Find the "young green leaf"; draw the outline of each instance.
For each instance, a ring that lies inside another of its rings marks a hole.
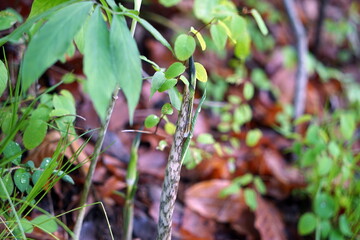
[[[263,20],[263,19],[259,13],[256,9],[253,9],[250,11],[256,22],[262,34],[266,36],[268,34],[268,30],[264,21]]]
[[[207,82],[208,79],[207,72],[203,65],[197,62],[195,62],[196,76],[197,79],[202,82]]]
[[[194,6],[193,8],[195,16],[203,21],[207,23],[211,21],[213,17],[213,11],[216,6],[220,3],[220,0],[195,0],[194,2]]]
[[[352,113],[345,113],[340,116],[340,129],[343,136],[346,140],[350,140],[353,136],[356,129],[356,124],[355,115]]]
[[[171,64],[167,70],[165,72],[165,77],[168,79],[174,78],[180,75],[185,71],[186,67],[180,62],[176,62],[172,64]]]
[[[323,219],[328,219],[335,215],[336,209],[336,203],[332,196],[326,193],[320,193],[315,197],[314,204],[314,210],[316,215]]]
[[[160,71],[157,71],[152,78],[151,84],[150,97],[151,98],[156,91],[166,82],[166,78],[164,73]]]
[[[256,145],[258,143],[262,136],[262,134],[261,130],[257,129],[252,129],[254,130],[251,130],[247,133],[246,138],[246,142],[247,146],[252,147]]]
[[[21,22],[22,20],[22,19],[21,15],[14,10],[10,8],[8,8],[8,9],[0,11],[0,31],[7,29],[8,29],[13,26],[16,22]]]
[[[341,233],[348,237],[354,236],[353,235],[353,234],[348,220],[345,214],[342,214],[339,218],[339,226]]]
[[[255,177],[254,179],[254,183],[255,187],[261,195],[262,194],[266,194],[266,186],[263,181],[260,177]]]
[[[43,172],[42,170],[36,170],[32,175],[31,177],[32,181],[33,184],[35,185],[40,178]]]
[[[175,79],[167,79],[160,87],[158,90],[159,92],[163,92],[169,89],[174,87],[177,83],[177,80]]]
[[[57,223],[56,223],[55,219],[52,218],[46,215],[41,215],[31,220],[31,222],[32,224],[46,232],[48,232],[52,233],[56,231],[57,231],[58,227]]]
[[[145,127],[147,128],[151,128],[155,126],[159,123],[160,119],[159,117],[153,114],[152,114],[148,116],[147,116],[144,122]]]
[[[244,98],[247,100],[253,99],[252,98],[254,95],[254,87],[252,83],[248,82],[247,81],[244,85],[243,92]]]
[[[246,204],[250,207],[250,209],[254,211],[255,209],[256,211],[257,205],[256,192],[254,190],[250,188],[246,188],[244,191],[244,196]]]
[[[44,0],[34,0],[32,4],[30,13],[28,18],[31,18],[44,12],[53,7],[69,1],[70,0],[50,0],[52,1]]]
[[[14,189],[14,185],[11,174],[10,173],[1,178],[5,186],[5,190],[0,184],[0,198],[2,199],[6,199],[7,197],[6,191],[11,197],[11,193],[12,194]]]
[[[29,187],[30,181],[30,177],[31,177],[30,173],[25,170],[26,169],[20,168],[15,171],[14,177],[14,181],[17,188],[22,192],[23,192]]]
[[[51,158],[47,157],[43,159],[40,165],[41,170],[42,169],[46,169],[50,164],[52,160]]]
[[[206,48],[206,43],[200,32],[199,32],[195,29],[192,27],[191,27],[190,31],[195,35],[201,47],[201,48],[203,52]]]
[[[8,78],[8,73],[4,63],[0,60],[0,96],[2,96],[2,95],[5,90],[7,86]]]
[[[196,45],[194,38],[186,34],[181,34],[176,39],[174,48],[176,57],[181,61],[185,61],[186,60],[194,53]]]
[[[67,50],[72,40],[88,16],[88,14],[93,4],[92,2],[80,2],[72,4],[61,9],[54,14],[34,36],[30,42],[28,48],[25,52],[22,69],[22,78],[21,78],[24,90],[25,90],[35,81],[41,76],[41,74],[57,60],[62,57]],[[55,28],[58,31],[54,31]]]
[[[231,36],[236,42],[241,41],[244,37],[249,35],[247,28],[247,24],[245,18],[241,16],[237,15],[233,15],[229,21],[225,21],[225,22],[228,26],[231,32]]]
[[[253,181],[254,178],[252,174],[248,173],[240,177],[235,178],[233,182],[241,186],[245,186],[249,184]]]
[[[196,139],[198,143],[205,144],[214,144],[215,142],[215,141],[212,135],[208,133],[202,133],[204,134],[200,134],[197,138],[198,139]]]
[[[161,114],[166,115],[172,115],[173,113],[173,109],[170,103],[166,103],[162,106],[161,110]]]
[[[159,0],[159,4],[160,2],[163,6],[167,7],[171,7],[174,6],[180,2],[182,0]]]
[[[20,164],[22,155],[22,151],[20,145],[17,143],[13,141],[10,141],[6,146],[3,152],[4,157],[7,158],[14,158],[12,161],[12,163],[16,164]]]
[[[125,95],[127,100],[129,112],[129,116],[130,124],[132,124],[134,112],[140,97],[141,90],[142,84],[142,69],[139,51],[137,45],[130,32],[128,28],[125,20],[123,16],[118,15],[114,15],[110,31],[110,49],[112,56],[111,62],[114,70],[117,82],[121,88]]]
[[[237,43],[236,43],[234,52],[236,57],[240,59],[241,60],[245,60],[245,58],[249,56],[250,52],[250,48],[251,44],[250,37],[248,34],[244,34],[241,39],[237,39]]]
[[[307,235],[311,233],[315,230],[317,223],[316,217],[313,213],[309,212],[304,214],[300,217],[300,219],[298,223],[298,231],[300,234],[301,235]]]
[[[211,37],[214,42],[215,46],[220,50],[224,49],[226,44],[227,39],[227,35],[226,30],[224,27],[217,23],[218,24],[212,24],[210,28],[210,31]]]
[[[170,101],[173,107],[174,106],[179,112],[181,105],[181,103],[180,94],[176,87],[172,87],[174,88],[170,88],[168,92],[169,94]]]
[[[30,150],[33,149],[41,144],[44,139],[46,135],[48,126],[46,122],[40,119],[30,119],[29,123],[24,132],[23,139],[23,141],[25,148]]]
[[[165,132],[170,135],[174,135],[176,130],[176,125],[172,124],[174,123],[168,122],[167,122],[164,127]]]

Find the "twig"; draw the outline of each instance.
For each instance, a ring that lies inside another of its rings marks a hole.
[[[306,59],[308,54],[308,50],[306,34],[303,24],[301,23],[295,10],[294,0],[283,0],[285,7],[287,13],[289,18],[296,42],[297,62],[298,60],[297,67],[295,89],[294,107],[295,109],[294,113],[294,117],[297,118],[301,116],[304,112],[306,100],[306,91],[308,79],[306,65]]]

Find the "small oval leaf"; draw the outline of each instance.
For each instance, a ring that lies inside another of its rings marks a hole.
[[[177,80],[175,79],[167,79],[160,87],[158,90],[159,92],[163,92],[169,89],[174,87],[177,83]]]
[[[165,72],[165,77],[168,79],[174,78],[180,75],[185,71],[186,67],[180,62],[176,62],[169,66],[169,67]]]
[[[256,145],[259,141],[262,136],[262,132],[258,129],[252,129],[254,130],[250,130],[247,134],[246,138],[246,142],[247,146],[252,147]]]
[[[302,235],[306,235],[312,233],[315,229],[317,224],[316,217],[313,213],[308,212],[308,213],[303,214],[300,218],[299,222],[298,223],[298,230],[301,236]]]
[[[31,176],[29,172],[28,172],[24,169],[20,168],[15,171],[14,177],[14,181],[17,188],[22,192],[23,192],[29,187],[30,179]]]
[[[153,114],[152,114],[148,116],[147,116],[145,120],[144,124],[146,128],[151,128],[155,126],[159,123],[160,119],[159,117]]]
[[[207,82],[208,79],[207,72],[203,65],[197,62],[195,62],[196,76],[197,79],[202,82]]]
[[[186,60],[194,53],[196,45],[194,38],[186,34],[181,34],[176,39],[174,48],[176,57],[181,61],[185,61]]]
[[[170,103],[167,103],[163,105],[161,109],[161,113],[165,115],[172,115],[173,113],[173,109]]]

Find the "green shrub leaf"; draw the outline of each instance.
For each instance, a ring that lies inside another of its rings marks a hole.
[[[2,180],[5,186],[5,190],[0,184],[0,198],[2,199],[6,199],[7,197],[7,195],[5,191],[11,196],[11,193],[12,195],[14,189],[14,185],[11,174],[10,173],[6,175],[4,176],[6,177],[2,177]]]
[[[253,189],[247,188],[244,191],[244,196],[246,204],[250,207],[250,209],[254,211],[255,209],[256,211],[257,205],[256,193]]]
[[[158,90],[159,92],[163,92],[169,89],[174,87],[177,83],[177,80],[175,79],[167,79],[160,87]]]
[[[250,11],[256,22],[262,34],[265,36],[268,34],[268,30],[264,21],[263,20],[263,19],[259,13],[256,9],[253,9]]]
[[[2,95],[5,90],[7,86],[8,78],[8,73],[4,63],[0,60],[0,96],[2,96]]]
[[[14,10],[10,8],[7,9],[2,11],[0,11],[0,31],[7,29],[8,29],[13,26],[16,22],[21,22],[22,20],[22,19],[21,15]]]
[[[346,217],[346,215],[342,214],[339,218],[339,227],[342,234],[344,234],[344,235],[349,237],[353,236],[353,234],[349,223]]]
[[[308,212],[308,213],[303,214],[300,218],[300,219],[298,223],[298,230],[301,236],[302,235],[306,235],[311,233],[315,230],[317,222],[316,217],[313,213]]]
[[[155,126],[159,123],[160,119],[159,117],[153,114],[152,114],[148,116],[147,116],[145,120],[144,124],[146,128],[151,128]]]
[[[172,115],[173,113],[173,109],[170,103],[166,103],[162,106],[161,110],[161,114],[168,115]]]
[[[314,210],[316,215],[323,219],[328,219],[335,215],[336,209],[336,205],[335,200],[331,196],[326,193],[320,193],[315,197],[314,206]]]
[[[179,3],[181,0],[159,0],[159,4],[160,2],[163,6],[167,7],[171,7]]]
[[[44,73],[44,71],[65,54],[72,40],[86,19],[93,4],[92,2],[80,2],[72,4],[61,9],[51,16],[48,22],[46,22],[34,36],[30,42],[28,48],[25,52],[22,69],[22,83],[25,90]]]
[[[226,44],[227,39],[227,35],[226,30],[224,27],[219,24],[212,24],[210,28],[210,32],[212,40],[213,40],[216,47],[220,50],[224,49]]]
[[[118,83],[125,95],[127,100],[129,112],[129,116],[130,124],[132,124],[134,112],[139,100],[141,91],[142,83],[142,69],[139,51],[138,50],[137,45],[130,32],[128,28],[125,20],[123,16],[118,15],[114,15],[110,31],[110,46],[111,44],[110,52],[112,56],[111,62],[114,69],[115,74],[117,83]]]
[[[44,139],[46,135],[48,126],[47,123],[40,119],[30,119],[29,123],[24,132],[23,139],[24,147],[30,150],[40,145]]]
[[[212,135],[208,133],[202,133],[204,134],[200,134],[197,138],[197,142],[203,144],[214,144],[215,142],[215,141]]]
[[[159,71],[153,75],[151,83],[150,97],[152,97],[155,92],[165,83],[166,79],[165,74],[163,72]]]
[[[5,158],[13,158],[12,163],[16,164],[16,165],[20,164],[22,155],[22,151],[20,145],[17,143],[13,141],[10,141],[5,148],[3,152]]]
[[[253,99],[252,98],[254,95],[254,87],[252,83],[248,82],[247,81],[244,85],[243,92],[244,98],[247,100]]]
[[[197,79],[202,82],[207,82],[208,79],[207,72],[204,66],[201,64],[197,62],[195,62],[196,76]]]
[[[195,41],[193,37],[186,34],[181,34],[176,39],[174,48],[176,57],[181,61],[185,61],[186,60],[194,53],[196,45]]]
[[[246,138],[246,142],[247,146],[252,147],[256,145],[258,143],[262,136],[262,134],[261,130],[257,129],[252,129],[254,130],[251,130],[247,133]]]
[[[52,1],[44,0],[34,0],[34,2],[32,4],[30,13],[28,18],[31,18],[44,12],[53,7],[69,1],[70,0],[50,0]]]
[[[207,23],[211,21],[213,17],[213,11],[215,7],[219,4],[220,0],[195,0],[194,2],[194,6],[193,8],[195,16],[203,21]]]
[[[17,188],[22,192],[24,192],[29,186],[30,182],[30,178],[31,176],[29,172],[28,172],[24,169],[20,168],[15,171],[14,177],[14,181]]]
[[[186,67],[180,62],[176,62],[169,66],[169,67],[165,72],[165,77],[168,79],[174,78],[180,75],[185,71]]]
[[[169,94],[170,101],[173,107],[174,106],[179,112],[181,105],[181,103],[180,94],[176,87],[172,87],[174,88],[170,88],[168,92]]]
[[[38,227],[43,230],[43,231],[52,233],[56,231],[57,231],[58,227],[57,223],[56,223],[55,219],[52,218],[46,215],[41,215],[31,220],[31,223],[37,227]]]
[[[356,129],[356,125],[355,116],[353,113],[345,113],[341,115],[340,120],[340,129],[343,136],[346,140],[350,140],[353,136]]]

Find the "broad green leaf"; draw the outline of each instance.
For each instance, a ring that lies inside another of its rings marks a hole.
[[[220,3],[220,0],[195,0],[193,8],[195,16],[200,19],[206,23],[210,22],[212,20],[213,16],[213,11],[216,6]]]
[[[341,233],[336,229],[332,228],[334,229],[331,229],[330,235],[328,239],[331,240],[345,240],[345,239]]]
[[[329,194],[325,193],[320,193],[315,197],[314,204],[314,211],[316,215],[323,219],[328,219],[335,215],[336,211],[336,204],[334,199]]]
[[[340,129],[343,136],[346,140],[350,140],[353,136],[356,129],[356,124],[355,115],[352,113],[345,113],[340,116]]]
[[[47,157],[43,159],[40,165],[41,170],[42,169],[45,169],[51,164],[52,158]]]
[[[253,99],[252,98],[254,95],[254,87],[252,83],[248,82],[247,81],[244,85],[243,92],[244,98],[247,100]]]
[[[250,11],[256,22],[262,34],[266,36],[268,34],[268,30],[264,21],[263,20],[263,19],[259,13],[256,9],[253,9]]]
[[[84,71],[87,77],[86,87],[93,103],[96,111],[100,117],[101,121],[105,121],[107,110],[110,104],[116,85],[116,80],[113,66],[119,62],[114,63],[116,57],[111,57],[110,42],[110,35],[108,29],[98,6],[95,9],[88,23],[87,30],[85,33],[84,60]],[[123,53],[115,53],[119,55]],[[125,74],[125,72],[119,75]],[[130,61],[130,59],[125,61]]]
[[[22,155],[22,151],[20,145],[17,143],[13,141],[10,141],[6,146],[3,152],[4,157],[7,158],[14,158],[12,161],[12,163],[17,164],[15,165],[20,164]]]
[[[195,35],[201,47],[202,51],[206,50],[206,43],[203,37],[202,38],[202,34],[192,27],[191,27],[190,31]]]
[[[63,75],[61,79],[61,82],[62,80],[65,84],[69,84],[75,82],[77,78],[76,77],[73,73],[67,73]]]
[[[43,231],[52,233],[58,230],[58,226],[54,218],[52,218],[46,215],[41,215],[31,220],[31,223],[43,230]]]
[[[186,60],[194,53],[196,45],[195,41],[193,37],[186,34],[180,34],[176,39],[174,49],[176,57],[181,61],[185,61]]]
[[[263,181],[260,177],[255,177],[254,180],[254,184],[256,188],[260,194],[266,194],[266,186]]]
[[[30,120],[31,119],[40,119],[44,121],[48,121],[49,119],[49,114],[51,110],[47,107],[43,106],[40,106],[32,112]]]
[[[5,190],[0,184],[0,198],[2,199],[6,199],[7,197],[7,195],[5,191],[11,196],[13,192],[14,188],[14,185],[11,174],[10,173],[3,177],[2,176],[2,180],[5,186]]]
[[[347,219],[345,214],[342,214],[339,218],[339,226],[341,233],[345,235],[346,236],[350,237],[353,236],[353,235],[348,219]]]
[[[36,170],[32,175],[31,177],[33,185],[35,185],[40,178],[43,172],[42,170]]]
[[[32,233],[34,229],[33,226],[30,221],[25,218],[22,218],[20,221],[20,222],[25,233]]]
[[[147,116],[144,122],[145,127],[147,128],[151,128],[155,126],[159,123],[160,119],[159,117],[153,114],[152,114],[148,116]]]
[[[165,132],[170,135],[174,135],[176,130],[176,125],[175,125],[171,122],[167,122],[164,127]]]
[[[202,82],[207,82],[208,79],[207,72],[203,65],[197,62],[195,62],[196,76],[197,79]]]
[[[298,231],[300,234],[301,235],[306,235],[311,233],[315,230],[317,223],[316,217],[313,213],[309,212],[304,214],[300,217],[300,219],[298,223]]]
[[[165,74],[163,72],[159,71],[157,72],[156,72],[152,78],[151,85],[150,99],[156,91],[165,83],[166,79]]]
[[[5,90],[7,86],[8,78],[8,73],[4,63],[0,60],[0,96],[2,96],[2,95]]]
[[[247,133],[246,138],[246,142],[247,146],[252,147],[256,145],[258,143],[262,136],[262,134],[261,130],[257,129],[252,129],[254,130],[251,130]]]
[[[317,171],[320,177],[321,176],[326,176],[330,171],[333,167],[333,161],[330,157],[326,156],[321,156],[321,157],[317,159],[318,164]]]
[[[328,239],[326,238],[328,237],[331,230],[333,228],[329,220],[323,220],[319,223],[321,230],[321,235],[324,239]]]
[[[73,185],[75,184],[74,180],[70,177],[72,176],[67,175],[64,171],[59,170],[55,170],[54,169],[53,174],[59,177],[61,177],[62,180],[69,183]]]
[[[24,132],[23,139],[24,147],[30,150],[33,149],[41,144],[44,139],[46,135],[48,126],[46,122],[40,119],[30,119],[29,123]]]
[[[167,7],[171,7],[179,3],[180,2],[182,1],[180,0],[159,0],[159,4],[160,2],[163,6]]]
[[[31,18],[44,12],[52,8],[65,2],[67,2],[70,0],[50,0],[52,1],[46,0],[34,0],[32,4],[31,10],[28,18]]]
[[[226,44],[227,39],[227,35],[226,30],[224,27],[219,24],[212,24],[210,28],[210,32],[212,40],[213,40],[216,47],[220,50],[224,49]]]
[[[23,192],[29,187],[30,181],[30,177],[31,177],[30,173],[25,170],[26,169],[20,168],[15,171],[14,177],[14,181],[17,188],[22,192]]]
[[[234,179],[234,183],[235,183],[241,186],[245,186],[249,184],[253,181],[253,175],[249,173],[246,174],[240,177],[238,177]]]
[[[162,106],[161,110],[161,114],[166,115],[172,115],[173,113],[173,109],[170,103],[166,103]]]
[[[271,88],[271,84],[269,79],[268,78],[266,74],[263,70],[259,68],[255,68],[251,73],[251,79],[255,86],[263,90],[268,90]]]
[[[44,71],[65,54],[72,40],[86,19],[93,4],[92,2],[80,2],[78,3],[72,4],[61,9],[54,14],[34,36],[30,42],[24,56],[22,71],[22,78],[21,78],[24,90],[25,90],[44,73]]]
[[[186,67],[180,62],[176,62],[172,64],[171,64],[167,70],[165,72],[165,77],[168,79],[174,78],[180,75],[185,71]]]
[[[198,143],[205,144],[214,144],[215,142],[215,141],[212,135],[208,133],[202,133],[204,134],[200,134],[197,138],[198,139],[196,139]]]
[[[176,87],[172,87],[174,88],[170,88],[168,92],[169,94],[170,101],[172,105],[173,106],[179,111],[180,111],[181,103],[180,94]]]
[[[242,60],[246,60],[244,59],[249,56],[250,52],[251,43],[250,38],[251,37],[247,34],[244,34],[241,39],[237,39],[237,43],[236,43],[234,52],[236,57]]]
[[[113,20],[111,25],[110,36],[110,50],[112,57],[112,65],[114,69],[115,74],[117,83],[118,83],[125,95],[127,100],[129,112],[129,118],[130,124],[132,124],[134,112],[140,97],[141,90],[142,84],[142,69],[139,51],[138,50],[137,45],[130,32],[126,24],[124,17],[118,15],[114,15]]]
[[[8,9],[0,11],[0,31],[7,29],[8,29],[13,26],[16,22],[21,22],[22,20],[22,16],[13,9],[9,8]]]
[[[159,92],[163,92],[173,87],[177,84],[177,80],[175,79],[167,79],[160,87],[158,90]]]
[[[246,37],[249,38],[249,34],[247,29],[247,25],[246,21],[244,17],[237,15],[233,15],[230,20],[224,22],[228,25],[228,26],[231,32],[231,36],[236,42],[241,41]]]
[[[255,209],[256,211],[257,205],[256,193],[253,189],[247,188],[244,191],[244,196],[246,204],[250,207],[250,209],[254,211]]]

